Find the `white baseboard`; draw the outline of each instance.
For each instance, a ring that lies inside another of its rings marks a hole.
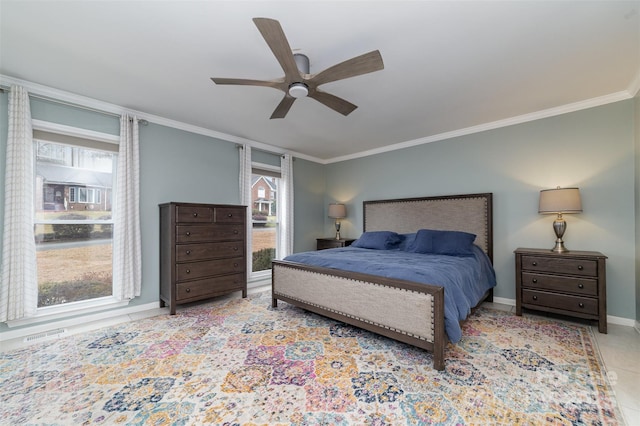
[[[88,326],[93,323],[98,323],[100,327],[114,323],[131,320],[130,315],[134,314],[159,310],[159,302],[155,302],[146,304],[133,306],[121,309],[106,311],[94,314],[80,316],[64,320],[38,324],[31,326],[27,326],[0,333],[0,342],[4,342],[15,339],[22,339],[30,335],[44,333],[54,330],[64,328],[70,331],[75,330],[82,326]]]
[[[625,326],[634,327],[640,334],[640,322],[630,318],[626,318],[608,315],[607,318],[607,322],[611,324],[621,325]],[[494,297],[493,300],[494,303],[502,304],[511,306],[515,306],[515,299],[504,298],[500,297]]]
[[[493,302],[493,303],[502,304],[510,306],[515,306],[515,299],[511,299],[499,297],[495,297],[494,295]]]

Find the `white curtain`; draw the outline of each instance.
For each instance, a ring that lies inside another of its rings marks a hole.
[[[251,146],[244,144],[239,150],[239,163],[240,167],[239,178],[239,182],[240,204],[247,206],[247,223],[250,224],[252,219],[252,208],[251,185],[252,174],[251,153]],[[246,253],[248,253],[247,258],[247,277],[249,277],[251,272],[251,267],[252,257],[251,253],[252,241],[252,236],[251,232],[247,232],[247,242]],[[252,229],[251,227],[247,227],[247,229]]]
[[[114,209],[113,264],[113,293],[115,298],[119,300],[131,299],[141,294],[141,246],[139,200],[139,130],[137,117],[124,114],[120,119],[120,138],[116,182],[116,197]]]
[[[4,214],[4,226],[2,250],[2,266],[0,287],[0,318],[2,322],[33,316],[37,309],[37,279],[36,252],[34,236],[34,155],[31,116],[28,92],[22,87],[13,85],[10,90],[8,106],[8,133],[6,155]]]
[[[293,166],[291,154],[284,154],[281,158],[281,186],[278,190],[278,208],[280,216],[280,237],[279,246],[280,250],[279,257],[283,258],[292,253],[293,253],[294,221]]]

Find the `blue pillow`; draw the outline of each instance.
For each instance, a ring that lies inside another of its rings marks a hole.
[[[476,237],[475,234],[459,231],[449,231],[420,229],[416,235],[414,242],[408,246],[406,251],[417,253],[427,253],[448,255],[461,256],[470,256],[474,255],[473,250],[473,243]]]
[[[373,231],[371,232],[364,232],[359,239],[358,239],[351,244],[352,247],[375,249],[381,250],[392,249],[402,241],[402,237],[396,233],[391,231]]]
[[[399,235],[402,239],[397,248],[402,251],[407,251],[407,249],[414,241],[417,234],[415,233],[409,233],[407,234],[399,234]]]

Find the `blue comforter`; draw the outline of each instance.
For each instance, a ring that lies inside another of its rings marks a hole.
[[[487,290],[496,285],[495,273],[488,257],[479,247],[473,246],[474,255],[462,257],[419,253],[411,253],[396,249],[392,250],[378,250],[349,247],[299,253],[288,256],[285,260],[300,263],[405,280],[444,287],[445,329],[450,341],[456,343],[461,339],[462,333],[459,321],[466,319],[472,307],[476,305]]]

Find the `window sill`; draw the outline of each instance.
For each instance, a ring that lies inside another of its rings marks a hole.
[[[9,328],[30,325],[45,322],[68,318],[73,316],[96,313],[97,310],[103,310],[122,307],[129,305],[129,300],[121,301],[117,301],[114,297],[111,296],[88,301],[74,302],[50,307],[38,308],[36,315],[23,319],[7,321],[6,323]]]

